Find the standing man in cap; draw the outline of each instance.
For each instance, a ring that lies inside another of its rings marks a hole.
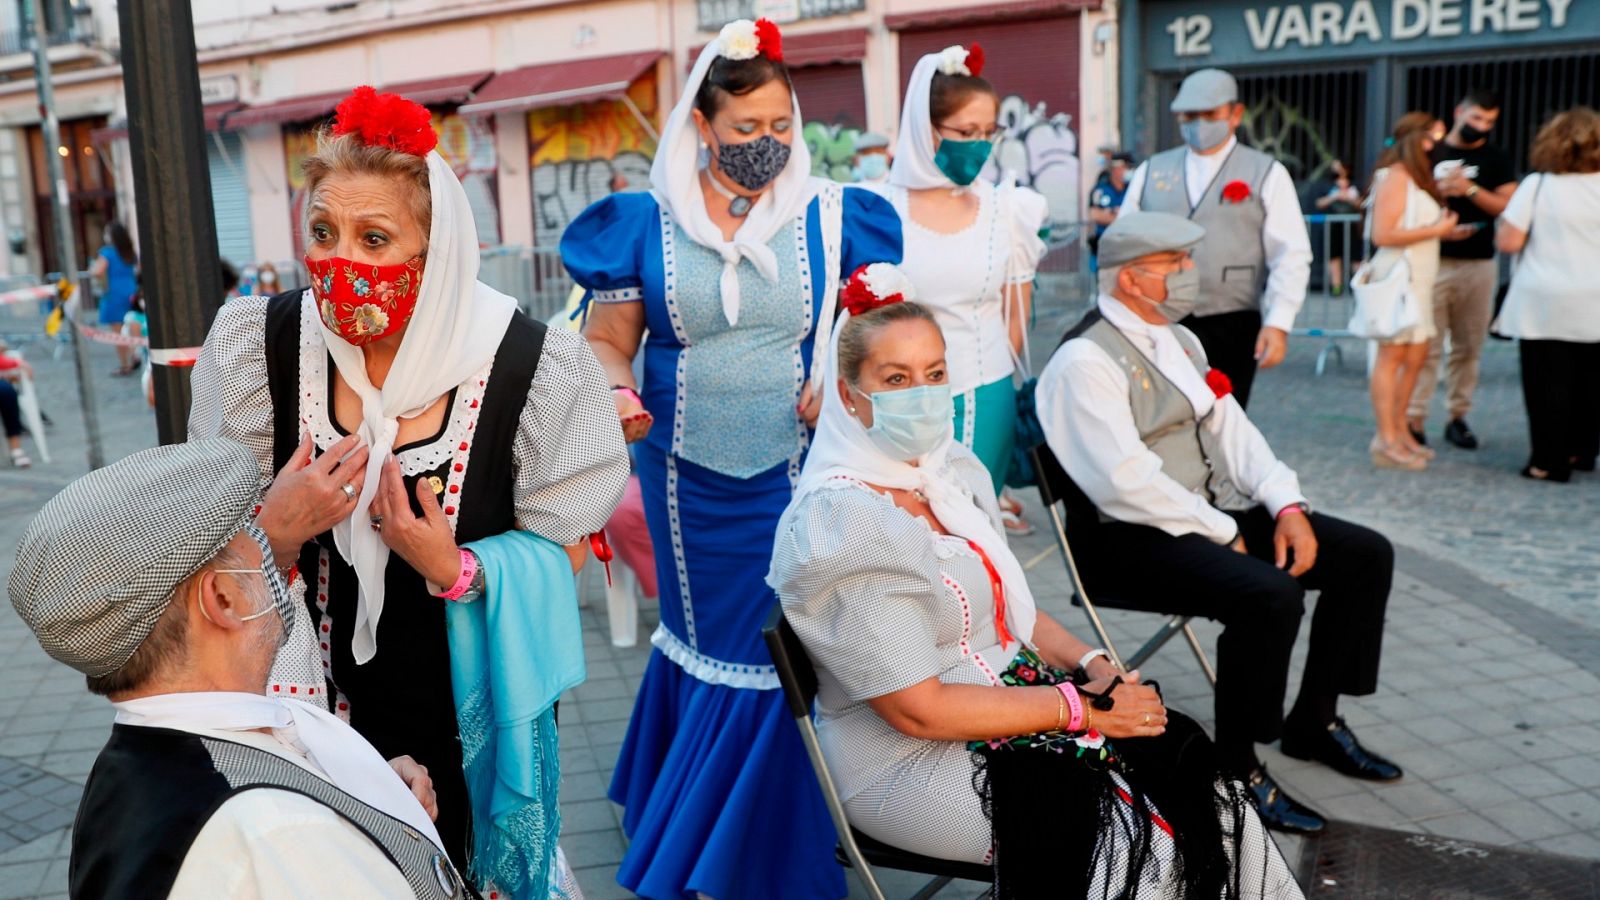
[[[855,153],[854,170],[856,181],[862,184],[886,184],[891,161],[889,139],[884,135],[872,132],[864,132],[854,137],[853,148]]]
[[[1075,487],[1068,491],[1068,533],[1086,590],[1102,605],[1216,619],[1225,625],[1217,645],[1216,746],[1224,764],[1247,782],[1266,825],[1282,830],[1311,833],[1324,828],[1324,818],[1285,795],[1258,759],[1255,745],[1281,739],[1285,755],[1322,762],[1351,777],[1388,781],[1401,777],[1400,768],[1363,748],[1337,713],[1338,696],[1374,693],[1394,557],[1389,541],[1369,529],[1310,511],[1294,472],[1276,457],[1240,406],[1225,374],[1207,364],[1207,353],[1189,330],[1175,323],[1188,317],[1202,272],[1190,254],[1205,246],[1205,228],[1179,215],[1126,211],[1101,236],[1098,305],[1072,328],[1039,377],[1037,412],[1049,446]],[[1309,590],[1319,590],[1299,696],[1287,717],[1283,714],[1290,660]]]
[[[405,756],[390,762],[340,719],[309,703],[263,695],[276,655],[299,611],[273,559],[266,537],[252,522],[260,475],[253,454],[229,440],[213,439],[146,450],[79,479],[46,504],[23,535],[8,586],[13,605],[49,655],[85,674],[89,690],[112,700],[116,723],[89,776],[73,831],[68,888],[74,898],[140,897],[233,898],[464,897],[463,883],[442,849],[433,821],[434,797],[428,773]]]
[[[1240,406],[1247,406],[1257,366],[1268,369],[1282,362],[1295,317],[1304,303],[1313,257],[1295,186],[1285,167],[1266,154],[1238,143],[1235,134],[1245,114],[1234,77],[1215,68],[1196,71],[1184,80],[1170,108],[1177,116],[1185,145],[1156,154],[1134,172],[1123,200],[1122,211],[1142,210],[1174,213],[1203,225],[1206,236],[1193,253],[1200,280],[1200,301],[1184,323],[1199,339],[1213,365],[1230,376]]]

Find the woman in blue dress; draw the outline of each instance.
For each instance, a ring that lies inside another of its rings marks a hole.
[[[764,20],[732,22],[701,54],[664,132],[651,174],[652,192],[614,195],[591,206],[567,228],[560,248],[574,279],[593,293],[585,333],[609,375],[627,439],[637,442],[638,472],[657,560],[662,619],[610,789],[610,798],[626,808],[623,825],[631,843],[617,880],[646,898],[841,897],[847,890],[832,853],[836,837],[759,631],[777,599],[765,582],[778,518],[790,500],[821,401],[810,383],[814,347],[826,348],[840,276],[870,263],[901,259],[900,221],[886,200],[813,177],[776,28]],[[632,364],[643,343],[643,380],[636,388]]]
[[[91,276],[105,279],[106,287],[98,302],[98,320],[102,327],[120,330],[131,307],[132,298],[138,287],[137,274],[138,258],[131,236],[121,222],[111,221],[104,229],[104,243],[90,269]],[[133,347],[117,345],[116,350],[120,366],[113,374],[120,377],[129,375],[138,370],[140,361]]]

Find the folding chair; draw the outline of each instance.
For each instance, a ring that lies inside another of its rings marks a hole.
[[[1215,671],[1191,626],[1189,616],[1173,615],[1130,657],[1124,658],[1116,648],[1095,606],[1086,592],[1066,536],[1065,523],[1066,498],[1078,490],[1059,463],[1047,444],[1040,443],[1027,451],[1033,467],[1042,504],[1049,512],[1057,543],[1065,563],[1073,593],[1072,602],[1082,607],[1098,639],[1116,664],[1126,672],[1138,668],[1171,639],[1182,633],[1209,683],[1214,687],[1216,682]]]
[[[886,900],[872,870],[872,866],[934,876],[910,900],[928,900],[955,879],[992,883],[991,868],[985,865],[925,857],[889,846],[860,833],[850,826],[829,769],[824,759],[812,717],[813,702],[817,693],[817,674],[803,645],[777,607],[762,630],[791,713],[797,726],[839,837],[836,857],[841,865],[855,869],[872,900]]]

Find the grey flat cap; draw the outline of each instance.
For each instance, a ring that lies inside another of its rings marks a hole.
[[[1097,257],[1101,269],[1123,265],[1147,255],[1165,252],[1187,250],[1197,245],[1205,237],[1205,229],[1200,225],[1184,217],[1169,213],[1138,211],[1119,215],[1101,236]]]
[[[7,587],[13,606],[50,656],[90,676],[104,676],[122,667],[145,640],[168,605],[175,588],[217,554],[247,522],[259,494],[260,471],[255,457],[241,445],[224,438],[147,449],[78,479],[49,501],[28,526],[18,547]]]
[[[855,137],[853,147],[856,152],[872,149],[887,149],[890,145],[889,138],[879,133],[869,132],[862,132]]]
[[[1173,113],[1204,112],[1237,101],[1239,96],[1236,79],[1226,71],[1214,67],[1193,72],[1184,79],[1170,109]]]

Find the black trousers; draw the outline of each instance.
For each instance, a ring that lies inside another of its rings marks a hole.
[[[10,381],[0,378],[0,423],[3,427],[5,437],[16,437],[24,433],[20,415],[19,397],[15,388]]]
[[[1262,325],[1261,313],[1255,309],[1204,316],[1190,316],[1179,322],[1196,335],[1205,351],[1209,364],[1227,375],[1233,386],[1233,392],[1241,407],[1247,406],[1257,367],[1255,347]]]
[[[1522,340],[1519,347],[1522,384],[1529,425],[1531,451],[1528,464],[1563,478],[1572,471],[1574,460],[1582,467],[1592,467],[1600,450],[1600,344],[1547,340]]]
[[[1134,524],[1082,522],[1069,530],[1069,539],[1089,596],[1097,605],[1212,618],[1225,625],[1216,647],[1217,686],[1215,696],[1216,736],[1219,743],[1275,741],[1281,734],[1291,652],[1300,627],[1306,589],[1319,590],[1302,688],[1325,695],[1365,695],[1376,691],[1385,611],[1393,574],[1393,549],[1385,537],[1370,529],[1318,513],[1309,518],[1319,545],[1314,567],[1296,579],[1273,565],[1275,520],[1264,508],[1256,507],[1244,513],[1229,513],[1238,521],[1248,556],[1196,534],[1175,537],[1157,528]]]

